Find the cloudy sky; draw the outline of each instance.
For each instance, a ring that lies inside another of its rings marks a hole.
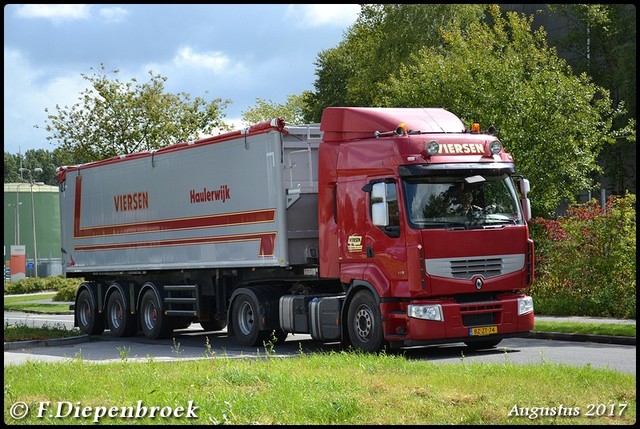
[[[149,80],[149,71],[167,77],[166,91],[172,93],[184,92],[210,100],[217,98],[233,100],[226,110],[226,120],[238,128],[243,126],[240,121],[241,112],[254,105],[257,98],[283,103],[289,95],[313,89],[315,64],[318,52],[335,47],[343,38],[345,32],[355,20],[359,9],[357,5],[268,4],[154,5],[126,4],[104,5],[60,5],[10,4],[4,6],[4,151],[11,153],[23,153],[30,149],[53,149],[45,131],[33,125],[45,125],[45,107],[55,113],[55,105],[71,106],[77,103],[81,93],[88,83],[80,74],[92,75],[102,62],[108,70],[119,69],[119,73],[113,77],[125,82],[134,77],[141,83]]]

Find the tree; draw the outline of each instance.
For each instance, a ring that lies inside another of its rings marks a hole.
[[[57,185],[56,168],[62,164],[56,154],[56,151],[52,152],[42,149],[31,149],[22,154],[11,154],[5,151],[4,158],[4,183],[14,183],[27,182],[32,178],[34,182],[42,182],[48,185]],[[21,167],[31,170],[31,173],[26,172],[22,174],[18,171]],[[36,168],[42,169],[42,172],[36,172]],[[29,174],[33,175],[31,178]]]
[[[568,20],[567,31],[552,41],[570,58],[570,62],[576,73],[587,72],[598,85],[608,88],[611,92],[611,100],[614,106],[624,106],[628,111],[615,122],[616,128],[630,127],[635,130],[636,103],[636,6],[631,4],[549,4],[549,11]],[[609,189],[616,195],[623,195],[629,183],[635,184],[636,179],[635,162],[635,134],[626,133],[622,138],[617,139],[615,144],[600,154],[600,162],[603,166]]]
[[[260,122],[277,118],[283,118],[287,124],[300,124],[304,123],[303,108],[303,101],[304,93],[299,95],[289,95],[284,104],[277,104],[270,100],[266,101],[260,98],[256,99],[256,105],[242,112],[242,120],[249,124],[255,124]]]
[[[550,216],[561,203],[571,204],[579,192],[595,189],[595,180],[602,171],[597,160],[604,146],[625,138],[635,142],[635,122],[623,126],[618,122],[626,112],[623,103],[612,106],[609,91],[593,82],[586,73],[577,74],[547,45],[544,30],[531,31],[532,18],[511,13],[501,14],[498,5],[362,5],[360,16],[338,47],[318,54],[316,92],[305,97],[305,114],[317,122],[324,107],[337,105],[356,106],[419,107],[428,106],[445,107],[469,123],[476,121],[497,127],[505,147],[514,154],[520,173],[532,178],[533,215]]]
[[[135,152],[149,150],[197,138],[203,134],[211,134],[218,130],[229,130],[228,126],[223,122],[223,110],[231,101],[216,99],[208,103],[201,97],[192,98],[188,93],[171,94],[164,92],[164,84],[167,78],[149,71],[150,81],[141,84],[135,79],[125,82],[110,78],[103,64],[91,75],[81,74],[92,86],[82,92],[78,103],[70,107],[57,105],[55,115],[45,109],[48,115],[45,128],[50,134],[46,139],[58,144],[63,153],[65,163],[70,164],[82,163]]]
[[[471,24],[465,32],[454,28],[443,32],[443,46],[424,48],[414,56],[414,60],[399,69],[399,73],[387,81],[384,95],[378,99],[378,104],[390,106],[440,106],[456,113],[469,125],[473,121],[495,126],[504,145],[514,156],[520,173],[532,179],[531,194],[534,216],[546,216],[555,211],[561,201],[573,203],[579,191],[594,188],[592,173],[601,171],[596,161],[602,147],[613,142],[616,134],[612,121],[624,111],[612,108],[608,91],[594,84],[586,74],[575,76],[565,61],[557,56],[555,49],[547,46],[544,30],[531,31],[532,19],[510,11],[502,15],[498,7],[493,5],[489,22]]]
[[[343,41],[336,47],[319,53],[316,62],[316,70],[315,93],[305,96],[305,118],[307,122],[316,122],[320,120],[323,108],[331,106],[375,106],[377,97],[389,76],[396,73],[400,66],[412,60],[411,54],[417,51],[424,46],[434,46],[442,43],[439,33],[441,27],[465,28],[482,17],[487,6],[467,4],[361,4],[361,10],[357,20],[347,32]]]

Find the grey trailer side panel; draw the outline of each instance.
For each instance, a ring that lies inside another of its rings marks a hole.
[[[275,131],[222,141],[184,146],[174,151],[90,165],[70,171],[61,187],[60,198],[65,269],[67,273],[236,267],[285,266],[289,265],[286,210],[286,187],[283,181],[283,160],[282,133]]]

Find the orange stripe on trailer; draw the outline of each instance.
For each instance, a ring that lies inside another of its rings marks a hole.
[[[210,237],[204,237],[180,239],[160,240],[146,241],[123,243],[115,243],[95,245],[81,245],[74,248],[76,252],[102,251],[156,247],[177,246],[182,246],[202,244],[213,244],[237,242],[259,241],[260,245],[259,256],[264,257],[269,257],[274,255],[276,232],[266,232],[268,233],[247,234]]]

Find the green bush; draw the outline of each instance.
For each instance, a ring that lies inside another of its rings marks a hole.
[[[83,279],[68,279],[61,276],[53,276],[42,278],[25,278],[15,282],[4,282],[4,294],[16,294],[31,293],[47,291],[54,291],[58,292],[53,299],[55,301],[72,301],[75,296],[75,292]],[[68,299],[70,295],[72,298]]]
[[[81,279],[64,279],[66,280],[63,285],[61,285],[56,294],[53,298],[53,301],[74,301],[79,286],[83,280]]]
[[[549,315],[636,318],[636,234],[635,195],[627,193],[624,197],[610,197],[602,209],[595,200],[571,207],[567,216],[554,220],[535,218],[530,221],[531,234],[535,244],[536,278],[529,293],[534,297],[536,313]]]

